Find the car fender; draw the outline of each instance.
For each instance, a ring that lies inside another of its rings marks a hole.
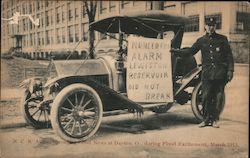
[[[201,73],[202,68],[203,67],[199,66],[195,68],[187,74],[181,79],[177,81],[176,82],[181,84],[179,88],[175,91],[175,96],[177,96],[182,90],[186,88],[189,83],[198,75]]]
[[[110,88],[109,86],[101,84],[87,76],[68,76],[64,77],[56,78],[48,82],[46,85],[46,88],[56,86],[53,88],[59,88],[59,91],[65,87],[75,83],[80,83],[85,84],[93,88],[99,95],[103,103],[104,112],[105,111],[116,110],[121,110],[128,109],[130,113],[131,112],[143,113],[143,107],[135,102],[134,102],[121,94]]]

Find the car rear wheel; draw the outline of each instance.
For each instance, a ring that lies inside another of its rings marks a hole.
[[[21,111],[27,123],[35,128],[47,128],[51,126],[49,118],[50,108],[49,103],[43,102],[43,98],[38,96],[34,96],[27,90],[22,91],[23,95],[21,99]]]
[[[191,104],[192,110],[197,120],[200,122],[203,120],[204,116],[204,108],[202,104],[202,82],[200,81],[195,87],[192,94]],[[220,108],[220,112],[221,114],[224,108],[225,102],[225,92],[223,95],[223,100]]]
[[[103,108],[101,100],[99,96],[95,90],[89,86],[84,84],[73,84],[64,88],[56,97],[53,103],[51,113],[51,117],[52,127],[61,138],[69,142],[75,143],[80,142],[86,140],[95,134],[99,127],[102,119],[103,112]]]

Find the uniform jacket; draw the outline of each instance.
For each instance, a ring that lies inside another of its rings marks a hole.
[[[187,49],[180,50],[180,56],[192,55],[196,54],[199,50],[201,50],[202,58],[202,80],[209,80],[222,79],[226,80],[227,78],[227,72],[230,71],[234,71],[234,62],[232,52],[226,36],[221,35],[221,34],[214,33],[211,35],[205,34],[205,35],[201,37],[193,44],[191,48]]]

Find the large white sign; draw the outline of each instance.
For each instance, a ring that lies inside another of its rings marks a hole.
[[[128,98],[136,102],[173,102],[173,87],[172,78],[171,57],[171,53],[169,52],[170,48],[170,41],[165,39],[157,39],[137,37],[128,37],[128,45],[127,68],[127,90]]]

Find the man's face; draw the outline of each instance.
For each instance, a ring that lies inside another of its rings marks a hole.
[[[205,29],[208,34],[211,34],[215,32],[216,26],[217,25],[210,25],[212,26],[208,25],[205,25]]]

